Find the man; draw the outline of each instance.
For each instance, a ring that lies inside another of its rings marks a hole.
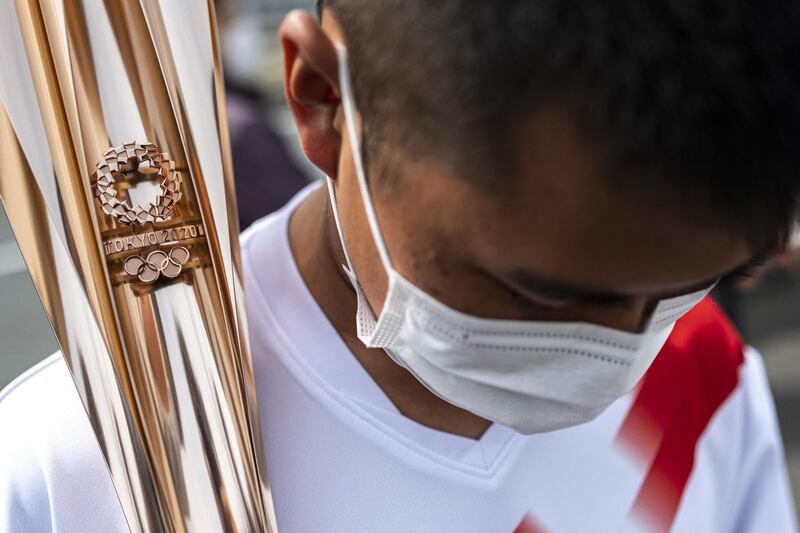
[[[777,424],[761,360],[739,338],[705,295],[719,278],[741,274],[785,241],[798,198],[800,103],[798,10],[794,2],[646,2],[593,0],[574,4],[552,0],[492,2],[402,0],[334,0],[325,5],[321,25],[302,11],[289,14],[281,30],[287,96],[306,156],[329,177],[328,186],[310,186],[282,211],[254,224],[242,238],[247,297],[267,460],[279,525],[283,532],[769,531],[796,531]],[[113,531],[125,528],[108,477],[63,363],[54,358],[22,377],[0,401],[4,451],[0,455],[0,513],[6,530]]]

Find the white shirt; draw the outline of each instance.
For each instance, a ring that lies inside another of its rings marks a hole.
[[[403,416],[353,357],[307,289],[296,267],[288,241],[288,218],[298,199],[284,209],[256,223],[242,237],[245,283],[258,395],[267,459],[281,533],[373,532],[492,532],[507,533],[659,530],[669,526],[680,532],[791,532],[797,529],[774,409],[760,356],[750,348],[742,354],[709,302],[692,325],[679,326],[661,356],[639,390],[619,400],[592,423],[547,434],[523,436],[496,423],[477,441],[427,428]],[[127,529],[99,448],[64,362],[57,353],[16,379],[0,396],[0,532],[107,533]]]

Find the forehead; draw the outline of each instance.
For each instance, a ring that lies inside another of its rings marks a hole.
[[[716,278],[746,262],[753,253],[744,237],[719,224],[684,214],[675,200],[662,198],[648,190],[644,179],[640,187],[615,188],[604,174],[589,142],[584,142],[557,113],[531,123],[530,128],[519,134],[515,178],[495,176],[496,191],[432,165],[421,164],[409,180],[424,179],[424,183],[397,188],[413,192],[413,205],[409,204],[407,212],[414,214],[409,226],[421,225],[416,234],[429,236],[437,241],[433,246],[449,251],[480,267],[496,272],[528,270],[547,278],[599,289],[608,289],[631,294],[679,290]]]

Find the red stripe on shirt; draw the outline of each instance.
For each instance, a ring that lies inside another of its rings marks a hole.
[[[617,443],[641,464],[649,467],[631,511],[634,516],[643,519],[658,530],[665,531],[669,530],[676,516],[685,487],[694,465],[695,452],[698,441],[714,414],[738,385],[738,371],[744,359],[741,339],[711,298],[707,298],[677,323],[668,341],[641,382],[636,398],[617,435]]]
[[[520,523],[515,529],[513,533],[545,533],[546,530],[540,526],[529,512],[523,519]]]

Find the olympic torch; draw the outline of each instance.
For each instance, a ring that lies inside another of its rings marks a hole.
[[[218,531],[255,532],[277,531],[265,467],[240,282],[237,221],[213,2],[206,0],[0,0],[0,195],[24,257],[94,429],[131,531],[160,532]]]

